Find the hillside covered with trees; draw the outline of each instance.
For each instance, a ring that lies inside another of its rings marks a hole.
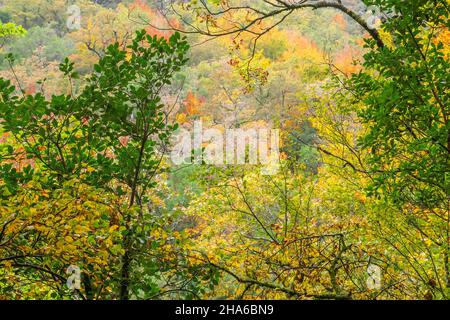
[[[450,0],[182,0],[0,0],[0,299],[60,299],[93,300],[165,299],[338,300],[446,300],[450,298],[450,85]]]

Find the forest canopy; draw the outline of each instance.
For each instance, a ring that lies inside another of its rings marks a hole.
[[[282,0],[113,0],[0,0],[0,299],[127,300],[131,299],[344,300],[447,300],[450,296],[450,120],[450,0]]]

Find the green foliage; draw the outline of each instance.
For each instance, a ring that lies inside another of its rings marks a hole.
[[[70,94],[54,96],[48,101],[41,93],[30,95],[17,90],[10,80],[0,79],[0,108],[3,130],[12,137],[2,147],[1,188],[6,198],[20,193],[20,188],[32,178],[40,180],[44,189],[57,190],[76,178],[80,183],[107,191],[119,198],[126,198],[125,208],[118,209],[124,220],[122,232],[126,272],[121,271],[122,285],[126,280],[127,286],[124,290],[120,285],[121,297],[128,289],[130,259],[146,242],[138,239],[146,239],[150,227],[156,225],[147,218],[148,190],[156,185],[153,178],[160,171],[162,158],[171,133],[177,127],[167,124],[160,97],[161,89],[170,84],[172,76],[186,63],[187,42],[177,32],[168,39],[148,36],[144,31],[139,31],[128,49],[120,49],[118,44],[110,45],[105,55],[94,67],[95,72],[89,76],[83,89],[77,94],[75,83],[78,77],[73,64],[67,58],[60,67],[70,85]],[[34,163],[21,170],[7,160],[20,158],[33,159]]]
[[[443,51],[443,43],[434,38],[439,28],[450,28],[448,4],[444,1],[424,1],[406,2],[393,1],[373,1],[387,11],[394,9],[402,16],[387,21],[384,25],[384,30],[392,35],[392,45],[376,50],[370,42],[372,49],[365,56],[366,71],[355,76],[352,81],[354,93],[358,99],[362,99],[365,105],[359,115],[367,125],[369,131],[361,141],[363,146],[370,149],[370,157],[371,169],[376,176],[374,188],[380,188],[400,202],[412,202],[428,208],[447,208],[449,181],[445,174],[449,169],[450,135],[449,109],[450,99],[450,91],[448,90],[450,62]]]
[[[16,0],[4,0],[2,3],[2,11],[8,13],[12,18],[12,22],[22,25],[26,29],[36,26],[43,26],[49,23],[55,24],[59,28],[65,26],[67,14],[65,14],[67,9],[66,5],[66,1],[62,0],[42,1]]]
[[[13,35],[22,35],[26,33],[25,29],[21,26],[18,26],[12,23],[2,23],[0,26],[0,37],[4,37]]]
[[[373,2],[387,12],[395,11],[397,15],[386,21],[383,26],[386,42],[385,47],[376,49],[373,41],[368,41],[369,52],[365,55],[364,70],[350,79],[349,86],[356,103],[364,102],[358,113],[367,131],[360,139],[360,146],[367,151],[368,168],[372,181],[368,187],[370,194],[391,201],[402,211],[394,219],[387,213],[377,225],[378,232],[402,257],[402,264],[411,264],[418,281],[427,290],[426,299],[449,297],[450,280],[449,269],[449,199],[450,181],[448,176],[450,165],[450,103],[449,76],[450,62],[446,47],[449,43],[440,35],[450,29],[448,1],[406,1],[386,0]],[[422,252],[426,259],[416,257],[415,252]]]
[[[11,16],[8,12],[2,11],[0,11],[0,20],[2,23],[6,23],[10,22],[11,18]]]
[[[0,42],[1,40],[0,49],[4,45],[6,41],[12,38],[20,36],[26,34],[26,30],[21,26],[13,23],[8,22],[3,24],[1,19],[0,21]]]
[[[37,26],[32,28],[27,31],[26,35],[14,41],[8,45],[8,51],[13,52],[15,56],[18,60],[28,58],[38,49],[42,50],[41,57],[45,57],[46,61],[55,61],[62,62],[64,58],[74,52],[74,46],[71,40],[64,38],[60,38],[54,30],[48,26],[42,27]]]

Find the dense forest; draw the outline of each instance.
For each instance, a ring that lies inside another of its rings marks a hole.
[[[0,300],[26,299],[125,300],[133,299],[342,300],[445,300],[450,298],[450,39],[449,0],[79,0],[0,0]]]

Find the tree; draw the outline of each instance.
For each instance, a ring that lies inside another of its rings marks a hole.
[[[13,52],[18,60],[31,57],[35,50],[42,50],[43,56],[47,61],[52,61],[56,60],[59,64],[63,59],[74,51],[74,45],[70,39],[60,38],[52,28],[48,27],[41,27],[37,26],[29,29],[26,34],[26,35],[8,44],[8,51]]]
[[[374,178],[371,191],[391,198],[399,206],[410,210],[407,216],[412,226],[423,233],[423,237],[432,239],[435,244],[431,250],[441,252],[439,261],[444,268],[436,268],[435,276],[441,286],[440,295],[446,296],[450,287],[449,243],[450,221],[449,193],[450,137],[450,91],[448,90],[450,62],[444,50],[444,44],[440,35],[450,27],[448,1],[426,1],[406,2],[390,0],[375,2],[384,9],[393,7],[400,17],[386,21],[383,28],[390,37],[390,45],[376,51],[373,43],[369,43],[370,50],[365,56],[364,71],[355,75],[350,82],[350,89],[356,100],[362,100],[364,104],[359,111],[359,116],[367,129],[367,133],[361,138],[361,146],[370,151],[368,158],[371,172]]]
[[[370,236],[368,220],[372,210],[358,194],[358,187],[324,168],[315,176],[304,175],[300,169],[294,175],[283,161],[279,174],[272,176],[262,176],[257,169],[248,168],[223,170],[212,169],[208,174],[214,178],[205,179],[205,184],[212,186],[196,197],[186,211],[196,224],[186,232],[188,236],[196,241],[190,241],[185,252],[192,264],[200,264],[220,274],[221,282],[206,294],[206,298],[229,297],[240,299],[361,299],[379,295],[385,297],[397,295],[394,291],[384,289],[398,282],[398,276],[383,260],[383,251],[376,248],[377,239]],[[383,286],[372,292],[366,288],[366,269],[371,263],[378,264],[384,272]]]
[[[123,227],[119,213],[121,204],[120,198],[103,190],[84,184],[79,179],[67,180],[57,190],[46,187],[44,176],[35,176],[34,179],[20,185],[21,189],[11,194],[8,189],[8,182],[1,186],[0,233],[0,297],[17,299],[56,298],[70,297],[81,299],[93,299],[114,297],[115,281],[123,252],[121,242]],[[82,269],[82,287],[72,292],[66,285],[69,275],[66,270],[72,265]]]
[[[168,12],[180,18],[184,24],[184,32],[201,34],[213,37],[245,34],[254,38],[249,63],[257,53],[257,41],[285,21],[294,11],[307,8],[333,8],[344,13],[362,27],[371,37],[365,41],[368,52],[364,57],[364,70],[356,74],[349,80],[344,78],[359,69],[348,70],[339,80],[343,85],[342,89],[352,96],[358,119],[367,131],[360,139],[360,145],[338,143],[350,152],[350,158],[341,155],[342,149],[332,152],[322,147],[316,146],[322,153],[340,161],[342,165],[347,166],[370,177],[369,191],[395,204],[404,215],[406,225],[412,226],[425,241],[429,241],[433,245],[419,246],[434,263],[428,268],[414,268],[418,279],[430,290],[429,295],[436,297],[446,297],[450,283],[449,250],[449,189],[448,178],[450,137],[448,101],[449,97],[448,82],[448,46],[445,41],[449,26],[449,8],[447,0],[406,2],[397,0],[386,0],[360,1],[365,5],[375,5],[380,11],[380,20],[385,23],[380,27],[374,29],[363,16],[357,13],[356,6],[337,1],[303,1],[250,2],[240,1],[196,1],[180,7],[173,4]],[[420,262],[407,252],[405,244],[401,254],[411,265],[420,266]],[[364,160],[359,157],[361,147],[369,152]],[[434,279],[429,280],[425,273],[433,273]],[[408,241],[417,236],[408,234]],[[390,243],[394,248],[399,249],[395,243]]]
[[[173,32],[161,32],[142,23],[138,18],[153,21],[157,21],[162,19],[155,11],[150,8],[142,1],[135,1],[128,5],[124,2],[119,4],[113,8],[108,8],[96,6],[93,8],[82,8],[83,12],[83,18],[81,28],[73,31],[68,35],[72,40],[78,44],[78,51],[70,57],[76,62],[78,68],[84,71],[88,70],[94,64],[96,60],[104,55],[109,45],[117,42],[123,50],[129,45],[135,32],[145,27],[147,33],[168,39]]]
[[[17,90],[9,80],[0,79],[2,123],[3,129],[11,135],[20,147],[18,152],[14,143],[3,148],[2,160],[14,159],[19,152],[36,161],[20,171],[6,162],[1,166],[1,178],[9,194],[17,194],[23,185],[30,182],[33,177],[42,177],[46,189],[59,190],[69,181],[76,178],[83,184],[105,190],[119,197],[125,197],[128,203],[117,212],[123,222],[121,230],[123,253],[117,295],[122,299],[129,299],[130,277],[133,260],[142,248],[137,239],[145,238],[153,224],[149,209],[149,190],[155,186],[154,178],[158,174],[171,133],[176,127],[166,123],[166,116],[162,111],[163,105],[159,96],[163,88],[169,84],[173,75],[186,62],[187,42],[177,32],[168,39],[148,36],[144,31],[139,31],[128,48],[121,49],[118,43],[109,46],[105,54],[94,67],[95,72],[91,74],[82,90],[77,92],[75,84],[77,74],[74,70],[74,64],[67,59],[60,67],[69,84],[69,94],[53,95],[49,101],[41,93],[27,94],[21,89]]]
[[[58,26],[59,31],[65,30],[67,14],[66,13],[67,8],[65,0],[39,1],[15,0],[5,0],[2,4],[2,10],[10,14],[14,23],[21,25],[26,29],[28,29],[34,26],[44,26],[48,21]]]
[[[185,4],[178,5],[178,1],[170,0],[165,11],[166,17],[174,16],[181,20],[184,29],[179,28],[166,19],[168,27],[182,32],[195,33],[216,37],[245,34],[253,35],[254,47],[260,38],[285,21],[296,11],[308,9],[322,9],[331,8],[340,11],[361,26],[376,42],[379,47],[383,47],[384,43],[379,33],[358,10],[361,5],[370,5],[378,2],[369,0],[363,1],[349,1],[344,3],[339,0],[326,0],[322,1],[312,0],[288,1],[277,0],[272,2],[268,1],[236,1],[232,0],[220,1],[210,0],[189,1]]]
[[[0,49],[2,49],[5,44],[5,42],[15,37],[21,36],[25,34],[26,34],[26,30],[21,26],[13,23],[7,22],[9,23],[4,23],[0,20],[0,39],[1,43],[0,45]]]

